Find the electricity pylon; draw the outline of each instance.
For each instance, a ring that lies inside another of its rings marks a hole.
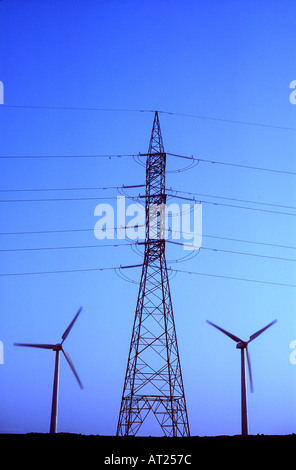
[[[133,328],[117,429],[118,436],[136,435],[148,414],[152,412],[157,420],[165,436],[190,436],[182,375],[172,305],[165,254],[164,219],[164,206],[166,202],[165,183],[166,156],[164,149],[158,115],[156,111],[146,162],[146,231],[144,259]]]

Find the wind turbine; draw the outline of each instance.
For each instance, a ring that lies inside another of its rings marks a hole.
[[[244,341],[232,334],[211,322],[207,320],[207,322],[225,334],[232,339],[237,343],[236,348],[241,350],[241,430],[243,435],[248,435],[248,425],[247,402],[246,384],[245,357],[245,352],[246,352],[250,381],[250,387],[252,393],[253,391],[253,385],[251,369],[251,365],[250,358],[248,350],[248,344],[256,338],[261,334],[268,328],[274,324],[278,320],[275,320],[266,326],[255,333],[251,335],[249,341]]]
[[[78,382],[80,387],[83,388],[82,384],[79,378],[72,362],[68,354],[63,350],[63,344],[70,332],[76,320],[82,309],[82,306],[76,314],[74,318],[65,331],[62,336],[62,342],[55,344],[40,344],[18,343],[14,343],[15,346],[36,347],[34,348],[49,349],[54,350],[56,354],[55,359],[55,366],[53,388],[52,405],[51,414],[50,429],[50,433],[57,433],[57,417],[58,397],[59,375],[59,357],[60,351],[62,351]]]

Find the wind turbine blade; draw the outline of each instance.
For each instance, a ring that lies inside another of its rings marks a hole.
[[[57,346],[53,344],[40,344],[22,343],[14,343],[14,346],[19,346],[32,347],[46,349],[53,349]]]
[[[64,342],[71,330],[76,320],[82,309],[82,307],[80,307],[80,308],[76,314],[74,318],[65,331],[62,336],[62,341],[63,339],[62,343]]]
[[[207,323],[211,324],[213,326],[225,334],[236,342],[241,342],[242,340],[236,336],[223,329],[222,328],[207,320]]]
[[[250,382],[250,389],[253,394],[253,382],[252,378],[251,363],[249,354],[247,345],[246,348],[246,353],[248,366]]]
[[[83,388],[83,386],[76,371],[72,362],[68,354],[62,349],[62,351],[65,357],[73,372],[78,382],[80,387]]]
[[[248,342],[252,341],[253,340],[261,334],[268,328],[273,325],[273,324],[277,322],[277,320],[275,320],[269,324],[265,327],[255,333],[251,335],[249,340]]]

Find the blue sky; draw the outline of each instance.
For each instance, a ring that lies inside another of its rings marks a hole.
[[[233,342],[206,323],[208,319],[244,339],[276,318],[278,322],[250,345],[255,393],[249,395],[249,433],[286,434],[296,431],[296,368],[290,361],[290,342],[296,339],[295,300],[296,286],[295,257],[295,171],[296,106],[289,101],[290,82],[295,79],[295,3],[276,0],[236,1],[113,1],[75,0],[47,1],[2,0],[0,4],[0,79],[4,85],[4,105],[0,105],[1,140],[0,159],[1,250],[14,250],[23,248],[109,245],[110,241],[98,241],[93,234],[95,205],[104,202],[113,204],[118,190],[74,190],[69,188],[95,188],[145,184],[145,169],[131,158],[88,158],[92,155],[126,155],[147,152],[154,114],[143,110],[160,110],[159,118],[166,152],[207,160],[287,171],[281,173],[201,162],[189,171],[179,172],[188,160],[167,156],[167,188],[203,194],[203,248],[249,253],[245,255],[203,249],[191,260],[177,264],[173,261],[186,255],[181,246],[167,245],[168,264],[173,268],[215,276],[180,273],[170,282],[191,433],[195,435],[239,434],[240,430],[240,358]],[[0,277],[0,338],[4,347],[4,364],[0,365],[0,432],[49,432],[54,356],[51,351],[15,348],[13,342],[57,342],[80,306],[84,308],[65,344],[85,388],[81,391],[67,363],[61,358],[58,431],[88,434],[115,435],[138,289],[138,284],[124,282],[113,270],[55,273],[142,263],[142,258],[128,246],[84,248],[0,252],[1,274],[56,272],[49,274],[13,275]],[[11,158],[17,156],[66,156],[81,158]],[[158,434],[151,421],[143,429],[143,433]],[[226,279],[222,276],[265,281],[273,284]],[[127,273],[136,282],[140,277],[139,267]],[[61,199],[57,201],[23,201],[30,199]],[[128,193],[133,195],[143,191],[141,187]],[[239,201],[264,202],[267,206]],[[13,191],[39,189],[51,191]],[[45,231],[52,233],[19,234]]]

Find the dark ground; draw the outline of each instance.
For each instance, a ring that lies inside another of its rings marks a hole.
[[[87,469],[129,468],[156,468],[162,466],[166,468],[176,467],[197,468],[211,468],[225,464],[230,468],[236,468],[261,465],[265,468],[270,465],[277,466],[294,465],[294,454],[296,450],[296,434],[281,436],[267,436],[263,435],[174,438],[157,437],[121,437],[59,433],[54,435],[30,433],[31,434],[0,434],[0,449],[3,467],[10,467],[14,464],[29,468],[41,468],[45,466],[49,469],[67,467],[71,464]],[[8,460],[3,459],[8,456]]]

